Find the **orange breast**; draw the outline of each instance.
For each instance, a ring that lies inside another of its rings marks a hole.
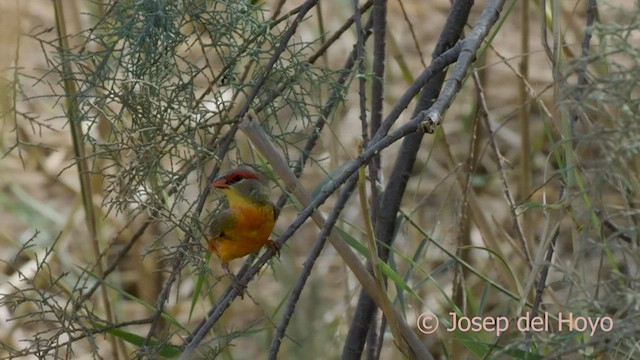
[[[258,206],[244,201],[230,201],[230,208],[233,215],[233,219],[223,230],[223,234],[220,236],[211,240],[210,245],[210,249],[218,254],[222,262],[226,263],[234,259],[248,255],[259,251],[268,241],[275,222],[274,215],[274,210],[272,205],[262,205]]]

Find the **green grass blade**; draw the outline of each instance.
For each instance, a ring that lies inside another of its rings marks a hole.
[[[206,273],[201,272],[198,276],[196,282],[192,296],[189,314],[188,319],[191,320],[194,310],[199,298],[202,287],[206,279]],[[205,256],[205,264],[209,264],[211,257],[211,253],[207,252]]]
[[[408,293],[415,297],[416,299],[420,299],[419,297],[409,286],[389,265],[382,261],[383,260],[378,259],[378,265],[382,271],[384,275],[390,279],[398,286],[403,289]],[[339,227],[335,227],[336,230],[343,239],[347,244],[366,257],[370,259],[370,255],[367,247],[358,241]]]
[[[168,344],[159,345],[157,341],[151,340],[145,345],[146,338],[142,336],[120,329],[112,329],[107,331],[108,333],[121,339],[133,345],[140,347],[146,346],[147,347],[155,347],[160,346],[158,354],[164,358],[173,359],[171,358],[176,358],[183,352],[179,347]]]

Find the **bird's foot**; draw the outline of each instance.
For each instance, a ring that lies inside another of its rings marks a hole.
[[[270,240],[268,240],[266,244],[267,247],[275,252],[275,254],[279,259],[280,255],[280,251],[282,247],[282,244],[276,241]]]
[[[229,268],[227,263],[222,263],[222,267],[229,277],[230,278],[232,287],[234,288],[242,300],[244,298],[244,294],[247,287],[246,285],[239,282],[239,281],[233,272],[231,272]]]

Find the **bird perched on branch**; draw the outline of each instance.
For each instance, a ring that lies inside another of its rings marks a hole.
[[[233,285],[242,297],[244,290],[228,267],[229,261],[257,252],[265,245],[273,246],[278,250],[279,246],[269,238],[279,212],[271,200],[267,180],[264,175],[248,168],[238,168],[229,171],[212,182],[211,186],[221,192],[226,197],[222,208],[215,216],[210,227],[210,239],[208,243],[209,250],[220,258],[222,267],[232,280]]]

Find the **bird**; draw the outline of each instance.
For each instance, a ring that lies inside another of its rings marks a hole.
[[[234,287],[242,298],[245,286],[240,285],[235,276],[229,269],[229,261],[259,252],[262,247],[271,246],[279,253],[279,244],[269,239],[279,213],[279,211],[270,198],[270,192],[266,175],[246,167],[240,167],[228,171],[213,181],[210,186],[224,195],[222,205],[214,216],[210,225],[208,247],[209,251],[218,256],[223,269],[230,278]]]

